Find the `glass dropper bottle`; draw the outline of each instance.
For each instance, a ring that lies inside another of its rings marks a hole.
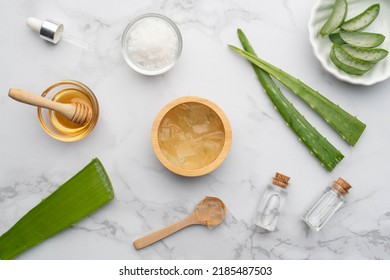
[[[63,24],[50,19],[43,20],[33,17],[29,17],[26,22],[27,26],[28,26],[35,32],[39,33],[41,38],[51,43],[56,44],[60,41],[61,38],[66,41],[76,46],[87,50],[94,51],[95,49],[95,45],[80,38],[74,36],[64,31],[64,26]]]

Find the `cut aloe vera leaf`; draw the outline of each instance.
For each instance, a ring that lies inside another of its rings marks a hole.
[[[338,132],[341,137],[351,145],[354,146],[357,142],[364,130],[366,125],[331,101],[296,78],[267,62],[252,54],[231,45],[229,45],[230,48],[278,80],[292,91],[303,100],[327,122],[332,127]]]
[[[339,45],[343,45],[347,43],[340,37],[340,33],[333,33],[329,35],[329,37],[330,41],[334,43]]]
[[[343,159],[342,153],[338,150],[312,126],[305,118],[286,98],[270,76],[270,75],[257,66],[252,64],[254,70],[266,93],[276,108],[287,124],[296,134],[299,138],[307,147],[311,152],[321,163],[329,171],[333,170],[338,163]],[[249,53],[256,55],[249,41],[242,30],[238,29],[238,36],[244,49]]]
[[[358,31],[363,29],[370,25],[376,18],[378,15],[380,11],[380,4],[373,4],[368,8],[360,14],[346,21],[341,25],[341,29],[347,31]]]
[[[16,224],[0,237],[0,259],[11,259],[23,252],[61,231],[69,227],[107,203],[114,198],[114,192],[109,178],[103,166],[99,160],[95,158],[85,167],[74,176],[36,206],[20,219]]]
[[[341,46],[348,54],[357,59],[373,63],[375,63],[383,59],[388,55],[388,51],[384,49],[378,48],[369,49],[365,48],[361,48],[346,44],[345,44]]]
[[[377,33],[363,32],[340,32],[339,34],[342,40],[346,43],[355,46],[365,48],[373,48],[378,46],[383,43],[384,39],[385,41],[385,36],[381,34]]]
[[[365,73],[371,69],[373,65],[372,63],[371,63],[356,59],[347,53],[346,51],[336,44],[333,44],[330,54],[330,57],[333,63],[341,70],[349,74],[354,75],[361,75]]]
[[[362,32],[339,32],[337,33],[333,33],[329,35],[329,39],[334,43],[339,45],[350,44],[350,45],[362,48],[373,48],[378,46],[384,42],[385,36],[381,34],[376,33]]]
[[[323,35],[328,35],[330,34],[342,25],[345,19],[347,13],[348,7],[347,1],[345,0],[336,0],[334,5],[333,6],[332,12],[331,14],[325,23],[322,27],[320,31],[320,35],[325,36]]]

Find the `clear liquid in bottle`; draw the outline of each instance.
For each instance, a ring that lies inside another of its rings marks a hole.
[[[263,194],[256,214],[254,222],[256,225],[269,231],[273,231],[276,226],[280,212],[283,206],[287,196],[287,192],[286,188],[289,177],[286,176],[279,173],[277,173],[273,181],[273,185],[268,185]]]

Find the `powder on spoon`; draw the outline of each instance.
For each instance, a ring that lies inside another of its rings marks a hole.
[[[173,61],[178,51],[178,37],[171,25],[161,18],[153,17],[155,18],[144,18],[135,23],[131,29],[129,35],[130,35],[127,44],[128,52],[132,61],[140,67],[149,70],[155,70],[163,68]]]

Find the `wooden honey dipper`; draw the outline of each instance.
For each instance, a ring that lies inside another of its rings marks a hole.
[[[74,123],[81,126],[85,124],[91,120],[92,115],[89,107],[84,104],[78,102],[74,103],[64,103],[56,102],[22,89],[11,88],[7,95],[17,101],[34,106],[41,107],[58,112]]]

